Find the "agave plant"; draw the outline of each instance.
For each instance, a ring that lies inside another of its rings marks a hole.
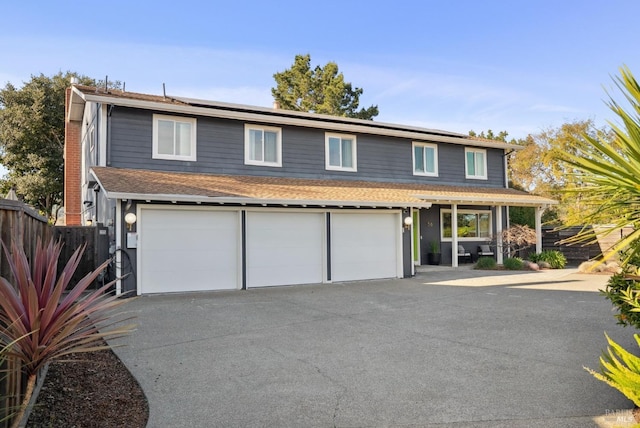
[[[133,326],[114,326],[123,320],[115,320],[112,310],[126,301],[107,292],[113,283],[106,284],[98,289],[87,293],[87,289],[109,262],[109,260],[68,289],[69,283],[80,261],[85,246],[77,249],[59,274],[57,266],[62,244],[51,241],[45,243],[38,241],[34,259],[31,266],[23,249],[13,244],[10,252],[3,242],[3,247],[15,284],[0,276],[0,326],[5,327],[0,333],[0,347],[9,345],[6,356],[21,361],[27,380],[25,395],[12,426],[18,426],[33,393],[38,371],[46,364],[72,353],[90,352],[108,348],[100,340],[120,337],[130,332]]]
[[[626,248],[634,241],[640,239],[640,86],[629,69],[622,66],[619,77],[614,80],[630,107],[629,112],[623,106],[611,98],[608,104],[619,120],[620,124],[609,122],[614,136],[613,141],[602,135],[594,138],[584,134],[584,141],[576,141],[577,149],[575,154],[565,154],[563,161],[574,169],[574,174],[583,185],[579,189],[584,205],[591,208],[578,220],[583,224],[597,224],[603,213],[609,218],[617,218],[613,228],[609,228],[602,235],[608,234],[620,228],[630,225],[634,225],[634,231],[618,239],[607,254],[605,259]],[[593,241],[596,237],[593,229],[584,229],[581,233],[564,241],[568,243],[581,243]],[[640,248],[627,253],[622,261],[624,265]]]

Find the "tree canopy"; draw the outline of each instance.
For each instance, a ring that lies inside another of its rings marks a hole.
[[[82,84],[94,85],[96,80],[70,72],[60,72],[50,78],[44,75],[35,75],[19,89],[9,82],[0,91],[0,161],[9,171],[2,181],[2,189],[6,192],[9,188],[14,187],[23,200],[32,205],[48,217],[52,216],[52,208],[62,202],[64,175],[64,163],[63,159],[64,139],[65,88],[69,86],[71,77],[77,77]]]
[[[312,70],[310,63],[311,59],[310,55],[296,55],[293,65],[287,70],[273,74],[276,82],[276,87],[272,88],[272,95],[281,108],[289,110],[309,112],[371,120],[379,114],[377,105],[359,109],[359,99],[363,92],[361,88],[354,88],[350,82],[345,82],[343,74],[339,72],[338,65],[334,62],[329,62],[323,67],[317,66]]]

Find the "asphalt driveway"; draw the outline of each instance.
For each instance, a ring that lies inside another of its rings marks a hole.
[[[137,332],[120,342],[128,345],[115,350],[143,387],[150,404],[149,427],[366,427],[390,426],[515,427],[573,427],[606,426],[627,420],[632,404],[616,391],[591,377],[582,366],[597,368],[600,351],[606,347],[603,331],[633,351],[633,330],[615,325],[610,303],[596,292],[606,281],[606,276],[577,274],[570,270],[518,274],[441,269],[418,274],[414,279],[271,288],[245,291],[147,296],[130,301],[125,308],[137,316]]]

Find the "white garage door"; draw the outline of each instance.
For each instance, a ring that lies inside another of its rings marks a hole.
[[[331,259],[332,281],[340,281],[398,277],[398,236],[401,228],[398,222],[398,214],[390,213],[331,213]]]
[[[143,209],[140,216],[139,245],[141,293],[155,293],[231,289],[238,288],[238,271],[239,213],[232,211],[221,211],[182,209]]]
[[[247,248],[247,287],[260,287],[282,285],[318,283],[323,282],[323,254],[325,246],[323,245],[324,213],[247,212],[246,244]]]

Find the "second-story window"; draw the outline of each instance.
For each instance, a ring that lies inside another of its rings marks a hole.
[[[469,148],[465,148],[465,164],[466,172],[465,176],[469,179],[487,179],[487,171],[486,154],[486,150],[482,149]]]
[[[282,155],[281,128],[265,127],[254,125],[245,125],[245,164],[278,167],[282,167]]]
[[[438,158],[437,145],[432,144],[413,142],[413,171],[414,175],[437,176],[438,174]]]
[[[326,134],[325,151],[325,166],[327,170],[357,171],[357,161],[356,138],[354,135],[331,134]]]
[[[153,153],[152,157],[155,159],[162,159],[192,161],[196,161],[196,118],[190,118],[153,114]]]

